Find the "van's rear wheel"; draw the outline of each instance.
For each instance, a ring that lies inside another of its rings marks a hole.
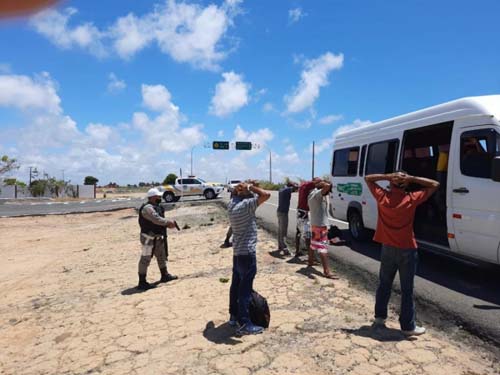
[[[364,226],[363,220],[361,214],[355,209],[349,210],[348,216],[349,230],[352,238],[359,241],[363,241],[367,239],[368,235],[367,229]]]

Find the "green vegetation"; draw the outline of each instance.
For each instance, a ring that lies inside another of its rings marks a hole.
[[[259,187],[260,187],[265,190],[278,190],[285,186],[285,183],[272,183],[268,181],[259,181]]]
[[[3,155],[0,160],[0,175],[1,175],[10,171],[14,169],[18,169],[19,168],[19,164],[18,164],[16,159],[12,159],[7,156],[8,155]]]
[[[173,174],[175,173],[171,173],[167,175],[163,182],[163,185],[170,185],[175,184],[176,178],[177,180],[177,175]]]
[[[91,176],[86,176],[84,180],[84,185],[96,185],[99,180],[95,177]]]

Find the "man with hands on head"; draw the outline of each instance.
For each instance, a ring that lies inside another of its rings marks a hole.
[[[251,180],[244,183],[238,184],[235,188],[235,194],[228,206],[228,213],[230,222],[233,232],[233,264],[232,281],[230,289],[230,302],[229,306],[230,318],[229,324],[235,327],[239,325],[237,335],[256,334],[263,332],[263,327],[257,326],[251,322],[249,314],[249,306],[251,298],[251,293],[253,289],[253,281],[255,277],[257,269],[256,258],[257,228],[255,212],[258,206],[259,206],[270,198],[270,194],[259,187],[255,181]]]
[[[420,335],[426,332],[424,327],[417,326],[415,320],[415,309],[413,292],[417,263],[417,245],[414,234],[413,227],[416,208],[430,197],[439,187],[439,182],[426,178],[411,176],[403,172],[367,175],[365,180],[377,203],[378,211],[378,218],[376,232],[373,240],[382,244],[379,278],[379,285],[376,292],[375,315],[375,325],[386,325],[388,303],[390,298],[392,285],[396,272],[399,272],[401,288],[401,301],[400,326],[403,333],[408,336]],[[381,187],[375,183],[378,181],[390,181],[390,186],[388,190]],[[410,184],[417,184],[421,186],[421,190],[408,192],[407,189]]]
[[[138,289],[142,290],[146,290],[156,287],[146,281],[147,270],[154,254],[156,257],[161,274],[160,282],[166,282],[177,279],[177,276],[169,274],[167,270],[166,235],[166,228],[176,228],[176,222],[164,218],[164,208],[160,205],[162,196],[161,192],[156,188],[152,188],[147,193],[148,201],[140,207],[139,211],[140,239],[142,250],[138,268],[139,280]]]
[[[323,268],[323,275],[328,278],[333,279],[338,279],[338,277],[332,273],[329,266],[328,249],[328,202],[327,198],[329,193],[331,192],[332,186],[329,182],[321,180],[316,181],[315,189],[311,191],[308,197],[308,203],[310,211],[310,216],[311,230],[312,234],[308,256],[308,266],[313,266],[315,262],[315,256],[314,251],[318,251]]]

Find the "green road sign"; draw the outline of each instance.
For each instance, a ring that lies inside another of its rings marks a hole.
[[[236,150],[252,150],[252,143],[250,142],[236,142],[235,146]]]
[[[229,150],[229,142],[227,141],[213,141],[213,145],[212,145],[214,150]]]

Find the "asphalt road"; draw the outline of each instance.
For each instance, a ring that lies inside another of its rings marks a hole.
[[[415,281],[415,293],[417,301],[417,315],[419,307],[421,312],[426,311],[418,315],[424,320],[433,321],[433,314],[438,313],[457,324],[447,328],[456,330],[460,326],[500,346],[500,267],[485,268],[470,264],[451,258],[420,251],[418,272]],[[378,277],[380,253],[380,246],[373,242],[360,242],[352,241],[351,246],[330,246],[329,253],[340,272],[354,274],[363,286],[375,293]],[[271,199],[260,207],[256,212],[262,226],[273,231],[277,230],[276,210],[277,206],[277,193],[273,191]],[[293,246],[295,233],[296,219],[297,194],[293,194],[289,218],[289,227],[288,232],[289,244]],[[350,239],[347,223],[330,218],[330,223],[337,226],[342,230],[346,239]],[[396,279],[396,287],[399,288],[399,281]]]
[[[110,211],[128,208],[139,208],[146,200],[146,198],[116,198],[112,199],[93,199],[78,201],[56,202],[49,200],[40,200],[36,201],[30,200],[26,200],[6,201],[0,202],[0,217],[10,217],[33,216],[57,214],[85,213],[103,211]],[[205,197],[184,197],[181,202],[169,204],[162,203],[166,207],[187,202],[206,201]]]
[[[420,262],[415,284],[415,292],[417,300],[417,308],[425,312],[423,318],[432,321],[434,312],[443,315],[448,319],[457,323],[449,329],[455,329],[460,325],[472,332],[490,340],[500,347],[500,267],[485,269],[453,259],[420,251]],[[4,202],[0,203],[0,217],[28,216],[54,214],[80,213],[113,210],[127,208],[137,208],[146,200],[139,198],[119,198],[73,202],[30,201]],[[353,241],[350,246],[330,246],[329,254],[339,272],[353,275],[365,288],[375,291],[379,266],[380,247],[372,242],[361,243]],[[277,193],[272,191],[272,198],[257,210],[257,215],[262,226],[272,231],[277,231],[276,209],[277,205]],[[293,194],[289,219],[289,243],[294,244],[296,222],[297,194]],[[347,223],[330,218],[331,224],[338,226],[348,239]],[[193,197],[184,199],[185,202],[205,201],[204,198]],[[223,193],[221,200],[228,200],[228,195]]]

